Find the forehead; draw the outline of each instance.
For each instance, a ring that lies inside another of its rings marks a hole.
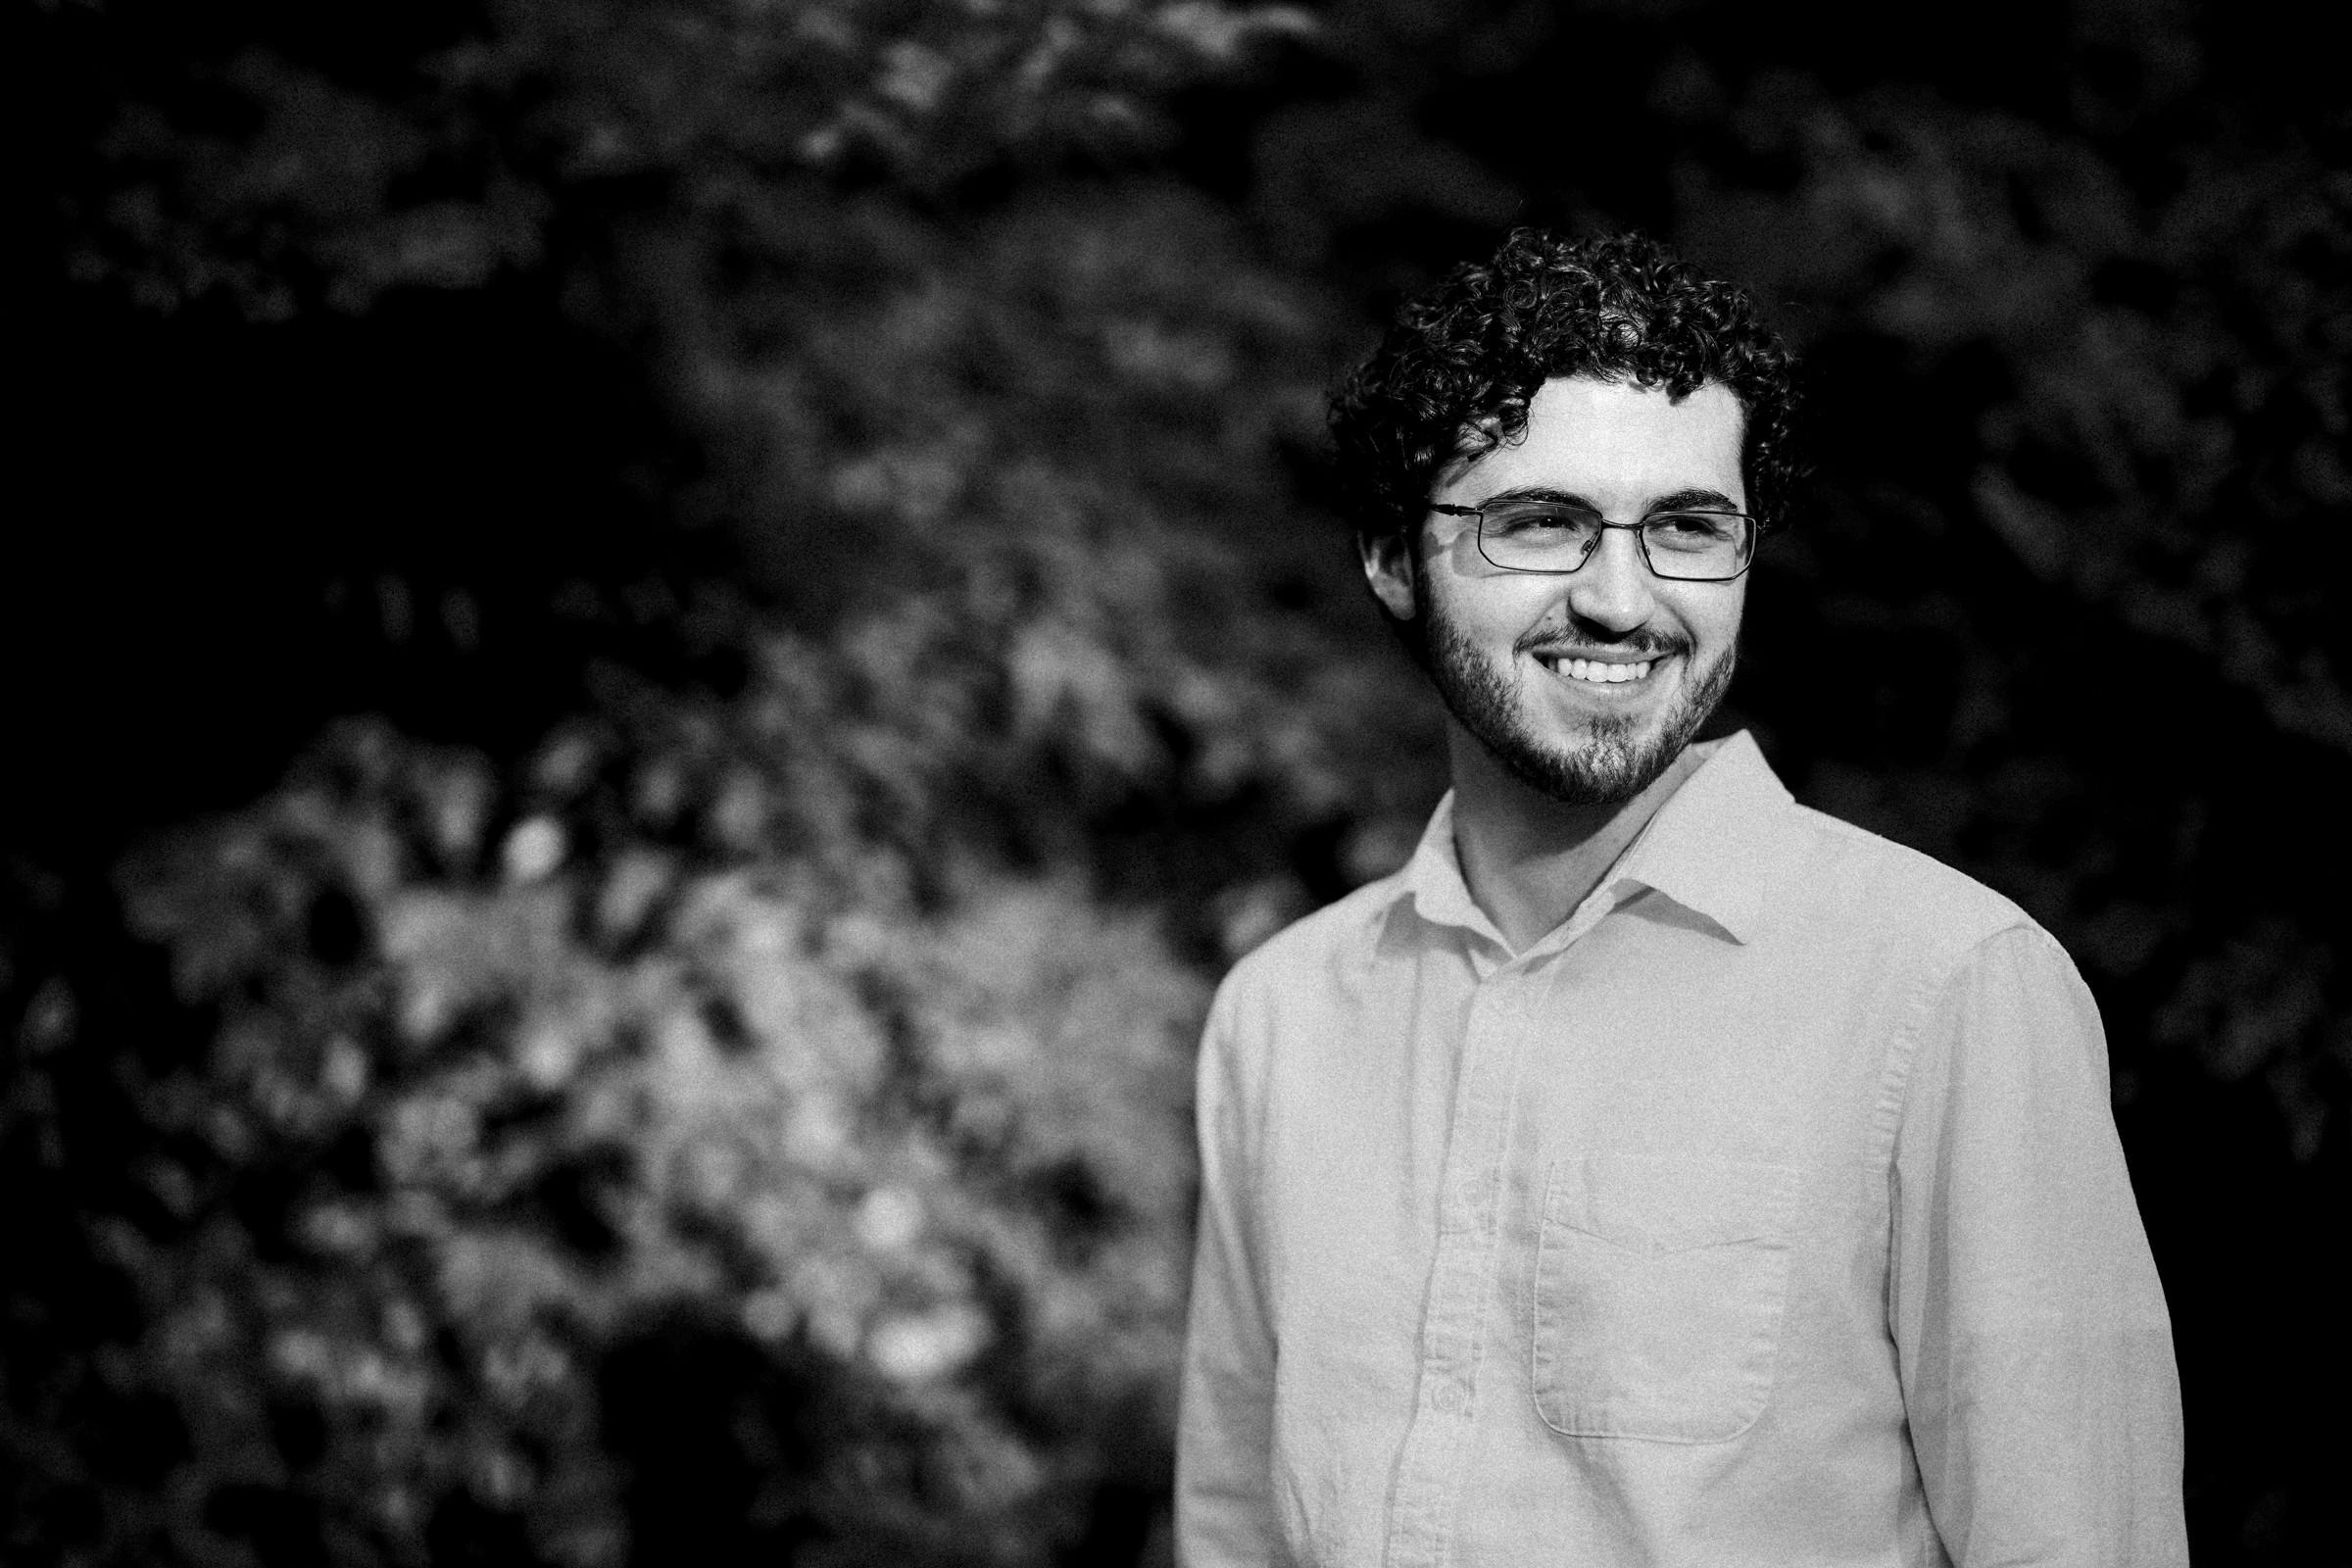
[[[1678,401],[1664,389],[1580,376],[1552,378],[1536,391],[1522,436],[1442,475],[1437,500],[1474,492],[1478,498],[1524,486],[1542,486],[1575,493],[1607,510],[1641,505],[1682,490],[1714,490],[1745,506],[1740,464],[1743,415],[1736,397],[1720,383],[1707,383]]]

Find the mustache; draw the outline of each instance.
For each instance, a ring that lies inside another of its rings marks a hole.
[[[1690,654],[1692,646],[1689,640],[1647,632],[1641,632],[1622,636],[1592,635],[1571,627],[1552,627],[1530,632],[1516,640],[1513,651],[1517,654],[1527,654],[1549,648],[1572,647],[1585,650],[1603,651],[1644,659]]]

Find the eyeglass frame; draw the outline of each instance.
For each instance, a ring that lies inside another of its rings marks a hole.
[[[1597,527],[1591,544],[1574,567],[1556,568],[1519,566],[1496,562],[1487,551],[1484,530],[1486,507],[1515,504],[1507,500],[1475,507],[1431,503],[1428,510],[1442,514],[1473,516],[1478,519],[1478,549],[1482,559],[1497,570],[1536,575],[1569,575],[1584,568],[1597,552],[1603,533],[1611,529],[1637,533],[1637,548],[1646,570],[1661,581],[1715,583],[1736,581],[1751,568],[1764,529],[1753,514],[1685,508],[1662,511],[1634,523],[1611,522],[1596,512],[1590,513]],[[1720,577],[1674,576],[1658,570],[1648,551],[1645,529],[1653,518],[1687,514],[1739,518],[1749,525],[1746,559],[1736,572]]]

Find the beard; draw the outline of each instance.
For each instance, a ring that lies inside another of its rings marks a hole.
[[[1423,612],[1429,634],[1430,670],[1442,698],[1457,721],[1506,769],[1536,791],[1566,805],[1580,807],[1619,805],[1643,791],[1670,767],[1720,704],[1737,669],[1737,642],[1686,681],[1663,715],[1648,721],[1635,715],[1601,714],[1590,719],[1583,737],[1549,744],[1537,736],[1523,711],[1521,683],[1481,657],[1467,636],[1446,617],[1432,612],[1425,601]],[[1690,654],[1687,645],[1620,644],[1626,652],[1649,655]]]

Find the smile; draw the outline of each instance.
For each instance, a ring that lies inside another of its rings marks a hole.
[[[1546,668],[1566,679],[1596,685],[1614,685],[1635,683],[1646,679],[1656,662],[1653,659],[1629,663],[1579,659],[1560,660],[1538,656]]]

